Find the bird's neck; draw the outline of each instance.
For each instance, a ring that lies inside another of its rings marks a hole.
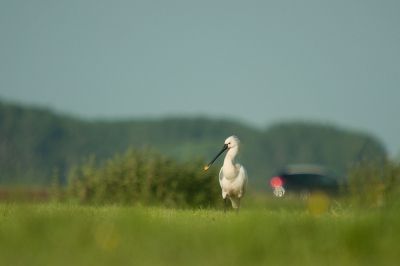
[[[225,163],[229,163],[234,165],[235,164],[235,160],[234,162],[237,152],[237,150],[235,149],[229,149],[225,157],[224,162]]]
[[[229,150],[224,160],[223,169],[223,173],[226,179],[233,179],[237,176],[237,172],[238,170],[236,167],[234,159],[235,159],[236,154],[233,150]]]

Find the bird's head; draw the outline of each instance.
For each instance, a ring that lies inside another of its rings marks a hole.
[[[233,152],[230,153],[230,157],[232,157],[236,156],[236,154],[241,152],[241,143],[239,139],[235,136],[229,136],[225,141],[224,145],[222,149],[210,163],[204,167],[204,170],[207,171],[211,166],[216,159],[226,150],[228,150],[228,152],[232,150]]]
[[[237,149],[237,153],[240,154],[242,149],[242,145],[239,139],[235,136],[230,136],[225,140],[225,144],[229,150],[232,149]]]

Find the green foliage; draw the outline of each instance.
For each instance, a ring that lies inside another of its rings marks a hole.
[[[348,195],[350,203],[358,207],[399,207],[400,199],[400,164],[389,160],[388,158],[384,160],[376,160],[372,162],[364,159],[362,162],[356,164],[350,171],[348,177]]]
[[[68,198],[75,199],[82,203],[113,204],[161,205],[173,207],[205,207],[214,206],[221,197],[218,182],[218,166],[206,172],[202,169],[206,163],[202,160],[196,159],[181,163],[174,159],[170,159],[160,155],[156,151],[145,148],[138,150],[131,148],[123,155],[117,155],[111,160],[106,161],[97,166],[93,156],[86,160],[79,166],[75,166],[69,176]]]

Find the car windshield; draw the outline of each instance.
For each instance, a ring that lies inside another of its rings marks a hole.
[[[290,186],[312,186],[329,184],[329,181],[327,177],[323,175],[313,174],[293,174],[289,175],[281,175],[284,180],[284,184],[290,184]]]

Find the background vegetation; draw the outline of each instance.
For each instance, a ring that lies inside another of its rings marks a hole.
[[[364,133],[346,130],[330,125],[301,122],[286,123],[271,125],[264,129],[255,128],[236,121],[222,120],[215,120],[204,118],[169,118],[154,120],[86,121],[56,114],[46,109],[19,106],[0,101],[0,184],[39,185],[50,186],[56,172],[61,184],[66,185],[68,176],[72,168],[81,163],[82,159],[95,155],[94,164],[99,165],[102,161],[112,158],[117,154],[121,154],[131,147],[136,150],[145,147],[155,148],[161,155],[189,165],[192,158],[199,158],[205,161],[211,160],[223,145],[223,141],[230,135],[237,135],[244,145],[242,156],[238,160],[246,167],[251,181],[249,185],[255,190],[264,190],[268,187],[266,180],[283,166],[290,163],[315,163],[325,165],[337,174],[338,178],[344,178],[348,171],[348,166],[360,161],[364,158],[371,159],[378,157],[385,158],[386,152],[382,144],[374,137]]]
[[[206,172],[197,170],[206,163],[201,160],[181,164],[175,160],[166,158],[145,149],[138,151],[130,149],[122,156],[118,155],[113,159],[96,166],[92,157],[73,169],[70,174],[68,187],[55,186],[52,191],[54,198],[61,202],[69,201],[95,205],[112,204],[120,204],[156,206],[187,208],[198,208],[205,207],[220,208],[222,203],[220,190],[217,179],[219,168],[215,167]],[[389,160],[376,159],[374,162],[365,160],[352,166],[347,177],[346,183],[342,184],[339,194],[331,198],[331,200],[338,200],[349,206],[357,208],[390,208],[399,207],[400,193],[400,164]],[[329,199],[325,194],[322,198],[316,198],[317,204],[325,204]],[[267,196],[273,193],[266,193]]]

